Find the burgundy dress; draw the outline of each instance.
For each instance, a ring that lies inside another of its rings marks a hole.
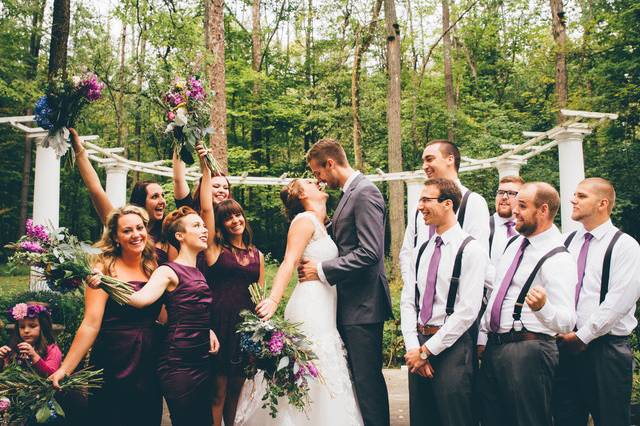
[[[92,424],[101,425],[160,425],[162,416],[162,399],[156,371],[158,342],[155,340],[154,325],[162,303],[157,302],[141,310],[130,306],[121,306],[109,298],[106,303],[101,329],[91,351],[91,364],[98,369],[103,369],[104,384],[101,389],[94,391],[89,398],[89,407]],[[129,282],[136,292],[146,283],[138,281]]]
[[[197,268],[168,261],[165,265],[169,267],[177,274],[179,281],[178,286],[171,292],[165,292],[163,298],[168,314],[167,336],[160,349],[158,372],[163,394],[169,408],[173,426],[190,425],[211,425],[210,362],[209,358],[210,342],[210,317],[211,293],[203,275]]]
[[[255,311],[255,305],[251,300],[248,289],[249,285],[259,280],[260,272],[260,253],[256,247],[247,250],[223,247],[219,257],[216,262],[207,269],[207,282],[211,288],[213,297],[213,302],[211,306],[211,325],[220,342],[220,350],[213,363],[217,375],[231,377],[244,377],[244,366],[242,359],[239,336],[236,332],[236,327],[241,322],[240,312],[244,310]]]

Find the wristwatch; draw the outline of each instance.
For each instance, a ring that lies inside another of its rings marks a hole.
[[[421,346],[419,350],[419,356],[421,360],[427,360],[428,356],[427,350],[426,346]]]

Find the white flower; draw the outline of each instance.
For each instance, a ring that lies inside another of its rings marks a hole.
[[[79,76],[73,76],[72,79],[73,86],[77,88],[78,87],[79,87],[82,80]]]
[[[188,113],[186,109],[181,107],[176,110],[176,117],[174,121],[177,126],[183,126],[187,124],[188,120],[187,113]]]

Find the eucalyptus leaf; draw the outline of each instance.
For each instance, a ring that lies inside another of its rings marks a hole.
[[[282,358],[281,358],[279,362],[277,367],[277,371],[282,370],[280,369],[286,368],[289,364],[289,358],[290,357],[286,356]]]
[[[51,415],[50,409],[45,401],[44,405],[39,408],[36,413],[36,421],[41,424],[47,422]]]

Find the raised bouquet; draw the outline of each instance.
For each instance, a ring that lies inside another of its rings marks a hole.
[[[245,373],[249,379],[253,379],[260,369],[264,374],[263,378],[266,382],[266,390],[262,398],[263,403],[262,408],[268,408],[273,419],[277,416],[278,399],[286,396],[290,405],[303,412],[310,403],[309,392],[309,380],[323,380],[313,361],[318,358],[311,348],[311,344],[299,328],[300,324],[292,323],[284,319],[273,317],[265,322],[253,312],[245,310],[240,313],[243,320],[237,327],[237,331],[240,335],[240,348],[247,362]],[[254,304],[264,298],[264,294],[257,284],[251,284],[250,291]]]
[[[30,366],[19,366],[15,363],[10,363],[0,374],[0,413],[4,418],[8,418],[8,424],[20,424],[24,422],[33,421],[34,415],[37,423],[45,423],[60,416],[64,417],[64,411],[55,398],[56,391],[47,379],[38,375]],[[96,370],[82,369],[60,382],[61,391],[73,391],[85,394],[92,389],[100,388],[102,384],[102,370]]]
[[[87,104],[98,100],[101,96],[101,92],[104,87],[103,83],[99,82],[95,74],[90,73],[83,76],[77,76],[64,80],[58,77],[54,78],[46,94],[36,101],[34,112],[36,123],[49,132],[42,142],[43,146],[53,148],[58,158],[62,157],[67,151],[70,145],[68,141],[69,137],[68,127],[73,127],[81,111]]]
[[[52,291],[64,293],[74,291],[81,287],[85,278],[93,273],[90,263],[90,256],[101,253],[98,249],[92,247],[88,244],[80,241],[65,228],[48,229],[41,225],[35,225],[30,218],[26,223],[26,234],[16,242],[4,246],[15,251],[8,261],[14,265],[22,265],[37,268],[36,272],[42,277]],[[129,284],[106,275],[101,275],[101,288],[108,293],[113,300],[122,305],[127,303],[133,291]]]
[[[210,120],[210,105],[207,100],[207,96],[201,80],[196,76],[191,76],[187,79],[175,77],[171,89],[163,96],[162,103],[166,110],[165,118],[168,123],[164,134],[171,134],[175,148],[183,162],[190,165],[194,163],[194,158],[198,158],[195,147],[199,143],[206,147],[206,136],[213,133],[214,129],[209,126]],[[220,172],[220,166],[209,151],[205,159],[207,164],[212,173]]]

